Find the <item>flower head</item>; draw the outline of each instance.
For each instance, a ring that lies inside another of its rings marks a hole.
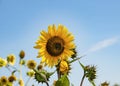
[[[3,86],[7,84],[8,81],[6,76],[2,76],[0,80],[0,81]]]
[[[0,57],[0,67],[6,66],[7,65],[7,61],[4,59]]]
[[[63,61],[60,62],[60,69],[59,69],[61,74],[68,74],[70,69],[70,66],[68,62],[63,60]]]
[[[42,70],[43,69],[43,65],[41,64],[40,63],[37,67],[38,70]]]
[[[106,82],[101,83],[101,86],[109,86],[109,83],[105,81]]]
[[[36,67],[37,63],[33,60],[28,60],[27,65],[29,69],[34,69]]]
[[[21,65],[25,65],[26,61],[22,59],[21,59],[19,63]]]
[[[29,77],[33,77],[35,74],[36,73],[32,70],[31,70],[27,72],[27,74]]]
[[[22,49],[19,54],[19,56],[22,60],[25,56],[25,53]]]
[[[12,82],[17,80],[16,76],[14,75],[12,75],[8,77],[8,81],[12,83]]]
[[[55,65],[57,65],[59,60],[68,59],[72,55],[75,53],[71,50],[75,48],[75,44],[73,43],[74,37],[70,32],[69,33],[66,27],[62,25],[58,25],[58,27],[57,29],[55,25],[51,25],[49,26],[48,27],[48,32],[44,31],[41,32],[41,36],[39,38],[36,43],[36,46],[33,48],[39,49],[38,56],[38,57],[42,57],[42,62],[46,62],[44,63],[51,67]]]
[[[24,86],[24,82],[23,79],[20,79],[19,81],[19,85],[22,86]]]
[[[14,65],[15,63],[16,58],[15,55],[11,54],[7,56],[7,60],[10,65]]]
[[[86,78],[87,76],[88,80],[93,81],[95,78],[96,80],[96,67],[94,66],[87,65],[89,66],[85,66]]]

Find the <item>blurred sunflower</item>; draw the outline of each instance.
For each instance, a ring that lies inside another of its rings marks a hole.
[[[0,67],[6,66],[7,65],[7,61],[4,59],[0,57]]]
[[[27,65],[28,68],[30,69],[34,69],[36,67],[37,63],[33,60],[28,60]]]
[[[46,62],[44,63],[51,67],[57,64],[59,60],[67,59],[73,55],[75,53],[71,50],[75,48],[75,44],[73,43],[74,37],[70,32],[69,33],[66,27],[62,25],[58,25],[58,27],[57,29],[55,25],[51,25],[49,26],[48,27],[48,32],[44,31],[45,30],[41,31],[41,35],[38,40],[37,39],[36,46],[33,48],[39,49],[38,56],[38,57],[42,57],[42,61],[40,62]]]
[[[24,86],[24,82],[23,79],[20,79],[19,81],[19,85],[22,86]]]
[[[35,74],[36,73],[32,70],[31,70],[27,72],[27,74],[29,77],[33,77]]]
[[[12,82],[17,80],[16,76],[14,75],[12,75],[8,77],[8,81],[12,83]]]
[[[15,63],[16,59],[15,55],[11,54],[7,56],[7,60],[9,64],[13,66]]]
[[[0,80],[0,81],[2,85],[2,86],[6,85],[8,81],[6,76],[2,76]]]

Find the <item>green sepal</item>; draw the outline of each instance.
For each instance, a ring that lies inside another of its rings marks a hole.
[[[95,81],[92,81],[88,79],[90,83],[94,86],[96,86],[94,82]]]
[[[35,73],[35,78],[37,82],[38,80],[38,83],[42,82],[41,83],[49,81],[50,76],[54,74],[56,72],[50,72],[50,73],[45,70],[37,71],[39,70],[34,69]]]

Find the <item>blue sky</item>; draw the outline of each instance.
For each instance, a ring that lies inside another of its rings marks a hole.
[[[77,46],[78,56],[80,56],[84,54],[88,55],[87,56],[81,59],[81,62],[86,65],[93,64],[97,65],[97,78],[95,82],[96,82],[97,86],[102,82],[104,81],[108,81],[112,86],[115,82],[120,84],[120,74],[119,76],[120,71],[119,67],[120,63],[119,64],[120,58],[120,50],[119,52],[120,46],[120,9],[120,1],[118,0],[83,0],[33,0],[0,0],[0,56],[4,58],[9,54],[13,53],[17,56],[22,49],[26,51],[26,58],[24,59],[34,59],[39,62],[39,60],[35,58],[37,55],[37,51],[32,47],[36,44],[34,43],[37,39],[41,30],[47,30],[47,26],[53,24],[57,24],[55,25],[61,24],[65,25],[69,30],[71,32],[75,35],[75,42]],[[79,86],[79,82],[81,79],[83,72],[81,68],[78,63],[78,62],[72,64],[72,68],[73,68],[69,77],[71,81],[75,86]],[[87,80],[84,82],[84,86],[91,86]],[[0,69],[0,76],[4,75],[4,71]],[[6,75],[9,72],[5,72]]]

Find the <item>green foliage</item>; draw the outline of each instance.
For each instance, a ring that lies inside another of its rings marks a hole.
[[[64,75],[59,79],[58,80],[55,85],[56,86],[70,86],[70,83],[68,78],[66,74]]]
[[[88,77],[89,82],[94,86],[96,86],[94,82],[94,80],[96,77],[96,67],[94,66],[89,66],[91,65],[85,66],[81,63],[80,62],[79,60],[80,67],[81,66],[84,71],[84,75],[82,75],[86,77],[87,79]],[[83,79],[81,83],[83,83],[84,77]]]
[[[52,72],[50,73],[45,70],[37,71],[39,70],[34,69],[35,73],[35,77],[36,81],[40,82],[38,83],[43,82],[41,83],[46,82],[49,80],[50,76],[54,74],[54,72]]]

